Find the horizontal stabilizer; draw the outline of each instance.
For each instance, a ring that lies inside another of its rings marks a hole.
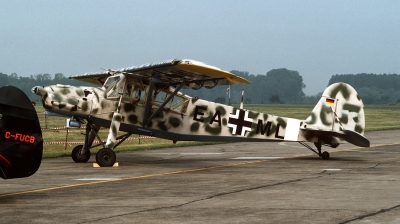
[[[341,138],[346,141],[357,146],[364,147],[370,147],[370,141],[366,138],[360,134],[354,131],[350,130],[343,130],[344,133],[346,133],[346,135],[342,135]]]
[[[370,143],[369,140],[362,135],[354,131],[344,129],[343,131],[339,132],[322,130],[312,129],[302,128],[301,130],[306,132],[310,132],[314,134],[314,135],[323,136],[332,136],[337,137],[359,147],[370,147]]]

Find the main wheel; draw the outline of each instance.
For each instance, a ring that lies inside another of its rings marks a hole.
[[[87,151],[83,154],[81,154],[81,150],[83,149],[83,145],[77,145],[72,151],[71,156],[74,162],[79,163],[85,163],[89,160],[91,155],[90,150],[85,150]]]
[[[113,166],[116,160],[116,156],[114,151],[108,148],[102,148],[104,149],[100,149],[96,155],[96,162],[100,165],[98,166],[104,167],[108,167]]]
[[[326,160],[329,159],[330,156],[328,152],[326,151],[325,150],[322,154],[322,159]]]

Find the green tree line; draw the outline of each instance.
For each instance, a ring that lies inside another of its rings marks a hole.
[[[203,99],[211,101],[216,101],[220,103],[239,103],[241,99],[241,90],[245,88],[245,103],[300,103],[305,101],[305,95],[303,91],[305,87],[302,76],[300,76],[298,72],[283,68],[281,69],[274,69],[266,73],[266,75],[251,75],[247,72],[243,71],[231,71],[231,72],[248,80],[252,83],[248,85],[242,85],[220,86],[210,89],[203,88],[199,90],[186,89],[181,91],[193,97],[197,96]],[[59,84],[81,86],[90,86],[89,84],[74,80],[69,79],[61,73],[54,74],[54,78],[51,74],[43,74],[31,75],[28,77],[19,76],[14,73],[10,75],[0,73],[0,86],[11,85],[18,87],[32,100],[36,100],[39,98],[31,92],[31,88],[35,86],[42,86],[55,84]],[[227,88],[230,88],[230,101],[227,95]]]
[[[15,72],[10,75],[4,74],[0,72],[0,87],[10,85],[14,86],[20,89],[32,100],[38,100],[40,97],[32,93],[31,90],[34,86],[43,86],[55,84],[59,84],[79,86],[93,86],[93,85],[79,81],[66,78],[62,73],[56,73],[54,76],[50,74],[43,74],[31,75],[28,77],[18,76]]]
[[[244,89],[244,100],[246,104],[293,103],[309,103],[313,104],[317,102],[321,96],[322,92],[312,96],[305,96],[303,90],[305,87],[302,76],[296,71],[283,68],[279,69],[274,69],[266,73],[266,75],[253,75],[246,71],[240,71],[234,70],[230,73],[243,77],[252,83],[248,85],[242,85],[220,86],[210,89],[202,88],[198,90],[184,89],[181,91],[193,97],[197,96],[202,99],[226,104],[231,103],[240,103],[241,97],[241,90]],[[333,75],[329,81],[328,85],[338,82],[344,82],[353,86],[362,98],[365,104],[387,104],[400,102],[400,75],[396,74],[370,74],[362,73],[357,75],[351,74]],[[59,84],[78,86],[94,86],[90,84],[67,78],[61,73],[56,73],[54,76],[46,73],[42,74],[32,75],[28,77],[18,76],[15,72],[10,75],[0,73],[0,86],[12,85],[19,88],[32,100],[37,100],[40,98],[31,92],[32,87]],[[228,97],[227,92],[228,87],[230,92],[230,98]]]
[[[373,74],[362,73],[358,74],[347,74],[333,75],[329,81],[329,85],[333,83],[340,82],[347,83],[354,87],[363,100],[364,104],[389,104],[400,103],[400,75],[396,74]]]
[[[245,71],[240,71],[234,70],[230,72],[242,77],[250,81],[252,84],[244,85],[218,86],[212,89],[188,90],[182,90],[182,92],[191,96],[197,96],[202,99],[216,101],[222,103],[240,103],[242,89],[244,89],[244,99],[245,103],[254,103],[258,104],[275,103],[303,103],[307,98],[302,90],[306,87],[303,82],[303,78],[297,71],[289,70],[285,68],[280,69],[274,69],[266,73],[266,75],[252,75]],[[227,89],[230,88],[230,101],[227,95]]]

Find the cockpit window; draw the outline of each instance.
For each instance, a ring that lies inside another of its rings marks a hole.
[[[125,77],[122,75],[117,75],[119,76],[115,76],[109,77],[103,86],[103,89],[104,87],[108,98],[119,98],[123,94],[125,83]]]
[[[122,81],[118,84],[120,85],[118,85],[113,88],[109,88],[111,89],[109,94],[108,97],[118,97],[122,96],[124,88],[125,82],[125,80]]]
[[[186,113],[187,106],[189,102],[189,100],[181,95],[177,94],[166,104],[165,105],[163,109],[166,110],[171,110],[178,113]],[[174,89],[164,89],[157,92],[154,96],[153,107],[158,107],[166,101],[172,93]]]
[[[187,103],[188,105],[189,100],[179,97],[174,97],[174,101],[170,107],[170,109],[178,112],[185,113],[186,113]]]
[[[112,76],[114,77],[109,77],[106,82],[105,82],[103,86],[106,90],[106,92],[107,92],[116,85],[121,78],[120,76]]]

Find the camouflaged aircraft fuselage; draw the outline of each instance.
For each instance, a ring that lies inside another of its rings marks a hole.
[[[115,128],[115,132],[120,131],[153,136],[176,141],[185,141],[189,140],[200,141],[278,141],[317,142],[335,147],[343,141],[346,129],[362,135],[365,129],[364,113],[362,100],[351,86],[341,83],[331,85],[324,92],[320,100],[307,119],[301,120],[271,115],[247,110],[190,97],[179,92],[168,101],[158,113],[154,114],[175,90],[171,87],[163,85],[155,86],[149,95],[149,83],[144,83],[140,80],[119,74],[108,78],[102,87],[76,87],[65,85],[54,85],[36,89],[36,94],[41,95],[44,107],[49,111],[89,121],[99,126]],[[113,127],[112,121],[114,114],[121,114],[116,118],[120,124]],[[150,102],[149,111],[146,115],[146,102]],[[151,100],[146,99],[151,95]]]

